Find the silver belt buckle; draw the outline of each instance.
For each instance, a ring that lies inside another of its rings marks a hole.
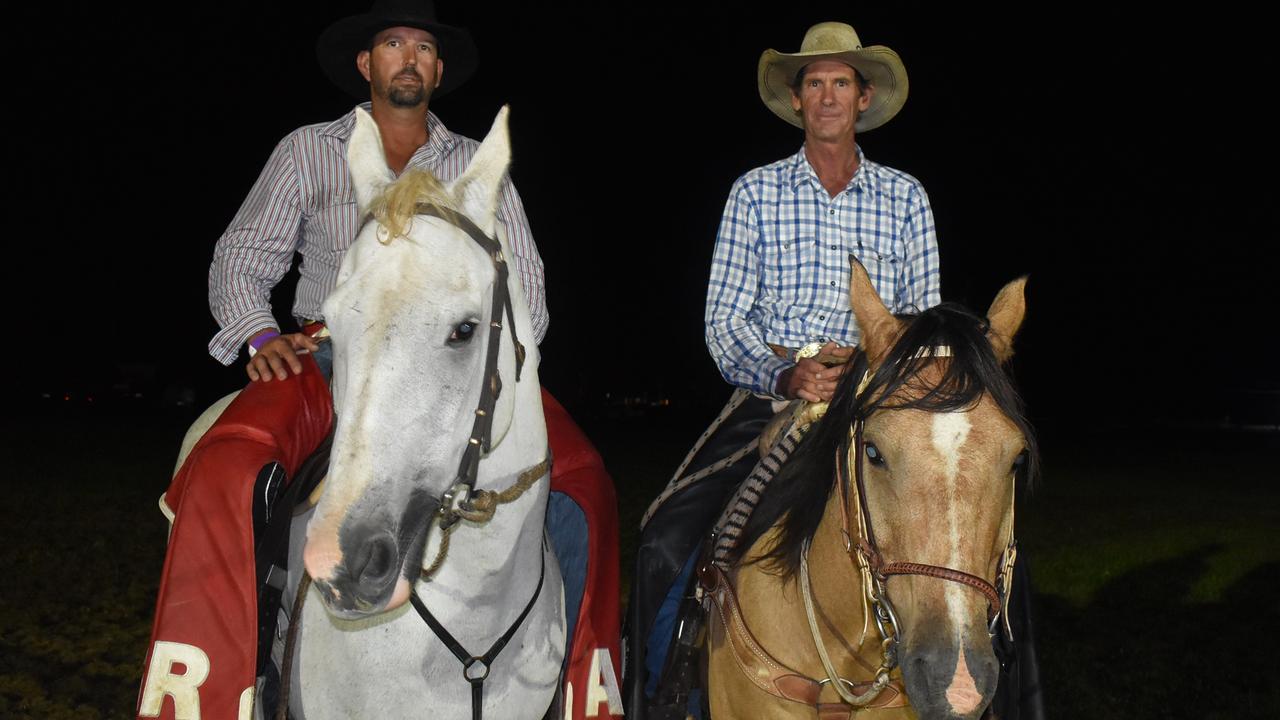
[[[820,341],[813,341],[803,346],[796,351],[794,359],[798,362],[800,359],[813,358],[817,356],[825,343]]]

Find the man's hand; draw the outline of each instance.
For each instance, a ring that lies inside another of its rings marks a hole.
[[[837,346],[834,342],[829,341],[820,350],[816,358],[803,358],[798,360],[795,366],[784,371],[778,378],[776,392],[786,399],[801,399],[813,402],[825,402],[831,399],[839,379],[844,373],[854,348]],[[840,363],[829,367],[824,362],[835,362]]]
[[[250,380],[267,382],[275,378],[281,380],[288,379],[290,369],[295,375],[301,373],[302,366],[296,355],[300,350],[315,351],[319,349],[318,342],[303,333],[281,334],[262,345],[245,367]],[[253,337],[272,331],[266,330]]]

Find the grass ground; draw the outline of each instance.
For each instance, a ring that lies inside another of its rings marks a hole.
[[[1046,476],[1020,506],[1019,534],[1036,586],[1037,628],[1048,708],[1054,718],[1280,718],[1280,663],[1272,646],[1280,630],[1280,437],[1259,435],[1165,438],[1119,431],[1085,436],[1044,431]],[[165,541],[165,522],[156,507],[188,416],[93,411],[41,412],[4,427],[3,461],[10,475],[0,512],[0,718],[84,719],[132,717]],[[701,419],[672,417],[579,418],[600,447],[618,488],[623,532],[624,584],[632,564],[635,528],[646,506],[700,430]]]

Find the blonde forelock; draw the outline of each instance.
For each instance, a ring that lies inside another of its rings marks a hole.
[[[456,210],[455,200],[442,182],[433,174],[428,171],[415,168],[408,170],[398,179],[387,187],[370,205],[369,213],[381,226],[378,236],[379,242],[386,244],[396,237],[407,236],[420,203],[434,204]]]

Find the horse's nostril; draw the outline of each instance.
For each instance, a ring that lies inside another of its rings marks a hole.
[[[388,533],[383,533],[369,539],[354,560],[351,569],[351,574],[358,579],[358,583],[361,587],[373,589],[382,589],[396,578],[397,566],[397,547],[395,538]]]

